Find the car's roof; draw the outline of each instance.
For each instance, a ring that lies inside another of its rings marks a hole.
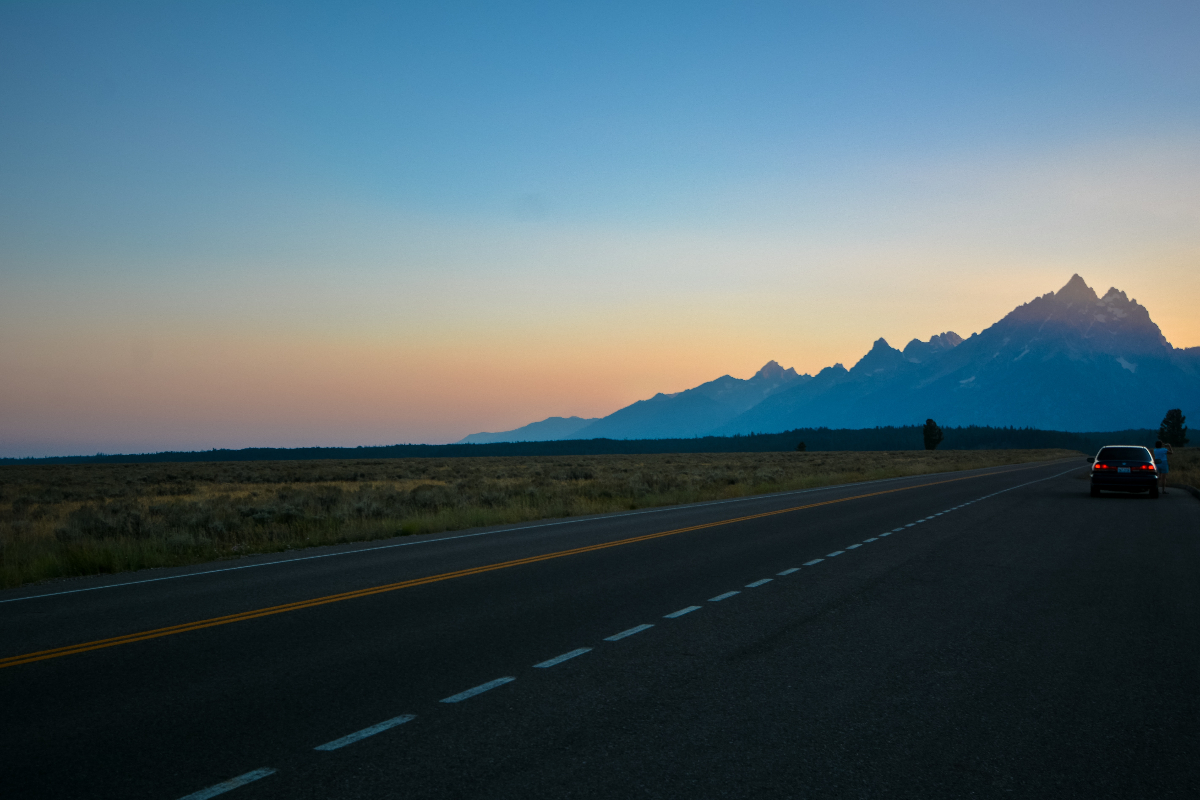
[[[1100,448],[1097,455],[1107,449],[1112,448],[1140,449],[1153,456],[1153,454],[1150,449],[1142,445],[1126,444],[1116,444],[1112,445],[1106,445]]]

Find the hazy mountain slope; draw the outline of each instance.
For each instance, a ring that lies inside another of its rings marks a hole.
[[[549,441],[574,438],[574,434],[595,420],[573,416],[571,417],[552,417],[509,431],[491,433],[485,432],[470,434],[456,444],[532,441]]]
[[[797,375],[794,369],[784,369],[774,361],[770,361],[750,379],[739,379],[726,375],[691,389],[670,395],[659,394],[647,400],[636,402],[592,423],[578,431],[574,438],[615,438],[620,439],[689,437],[704,435],[761,402],[765,398],[785,387],[811,380],[807,375]]]

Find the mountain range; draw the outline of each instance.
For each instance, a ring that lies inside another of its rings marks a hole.
[[[511,431],[471,434],[459,443],[607,438],[648,439],[775,432],[806,427],[854,428],[916,424],[933,417],[941,425],[1018,426],[1067,431],[1086,431],[1157,427],[1167,408],[1200,408],[1200,347],[1174,349],[1151,319],[1148,310],[1113,287],[1101,297],[1077,274],[1063,287],[1020,306],[987,329],[966,339],[948,331],[925,341],[915,339],[898,351],[882,338],[849,370],[837,363],[810,377],[770,361],[749,380],[726,375],[682,392],[656,395],[598,419],[552,417]]]

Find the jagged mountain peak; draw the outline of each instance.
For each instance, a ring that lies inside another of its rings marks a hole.
[[[1054,298],[1061,302],[1078,303],[1093,303],[1099,299],[1094,290],[1088,286],[1082,277],[1076,273],[1071,278],[1059,291],[1053,294]]]
[[[951,330],[931,337],[929,343],[943,350],[947,350],[957,346],[964,341],[961,336]]]
[[[1019,307],[990,329],[992,339],[998,336],[1010,347],[1046,354],[1052,351],[1072,352],[1077,357],[1088,357],[1097,353],[1126,358],[1136,354],[1158,353],[1171,348],[1157,325],[1151,320],[1148,310],[1119,290],[1112,286],[1101,299],[1078,275],[1074,276],[1058,293],[1049,293]]]
[[[874,342],[871,350],[858,361],[850,371],[855,375],[874,375],[896,368],[906,362],[902,353],[889,345],[885,339],[881,337]]]
[[[776,379],[782,376],[788,371],[781,367],[778,362],[774,360],[769,360],[752,378]]]
[[[913,363],[921,363],[941,353],[956,347],[964,341],[961,336],[951,330],[932,336],[928,342],[915,338],[906,345],[903,351],[903,355],[906,360]]]

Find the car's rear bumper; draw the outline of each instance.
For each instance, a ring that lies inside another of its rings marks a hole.
[[[1110,474],[1100,475],[1092,474],[1091,479],[1091,485],[1095,488],[1106,491],[1117,491],[1136,492],[1150,490],[1157,485],[1157,474],[1125,475]]]

